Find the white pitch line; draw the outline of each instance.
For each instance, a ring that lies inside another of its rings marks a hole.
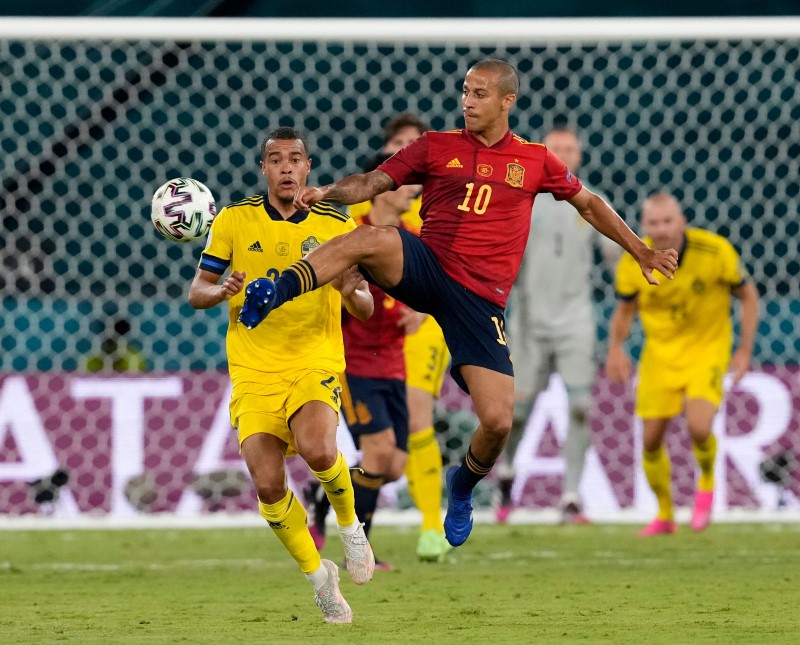
[[[295,565],[290,562],[276,561],[260,559],[200,559],[196,560],[180,560],[169,563],[143,563],[135,562],[113,563],[65,562],[42,562],[26,564],[19,564],[7,561],[0,562],[0,571],[25,570],[48,571],[83,571],[87,572],[106,571],[117,571],[148,570],[154,571],[188,569],[205,569],[224,568],[247,569],[285,569]]]

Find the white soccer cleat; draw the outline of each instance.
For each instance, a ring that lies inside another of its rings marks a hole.
[[[342,595],[339,589],[339,577],[338,568],[331,560],[321,560],[321,566],[325,567],[328,573],[328,580],[320,590],[315,592],[315,602],[322,612],[324,617],[325,622],[332,624],[348,624],[352,622],[352,610]]]
[[[359,524],[356,533],[348,533],[340,532],[345,551],[345,565],[354,583],[359,585],[364,584],[372,579],[375,567],[375,560],[372,548],[368,541],[363,528],[363,524]]]

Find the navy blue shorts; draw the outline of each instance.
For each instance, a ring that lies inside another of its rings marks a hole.
[[[404,259],[403,278],[395,288],[383,288],[388,294],[417,311],[431,314],[442,328],[446,342],[452,357],[451,375],[463,391],[469,392],[460,371],[461,365],[474,365],[512,376],[513,370],[508,346],[505,340],[505,324],[504,309],[480,297],[455,281],[446,273],[431,250],[422,240],[412,233],[403,229],[398,229],[402,239]]]
[[[408,452],[409,418],[405,381],[397,379],[382,379],[363,377],[346,374],[342,381],[342,407],[348,428],[357,447],[359,446],[359,437],[379,432],[391,427],[394,431],[397,447],[404,452]]]

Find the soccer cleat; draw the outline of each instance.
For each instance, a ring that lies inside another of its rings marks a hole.
[[[339,588],[339,575],[337,566],[331,560],[321,560],[321,566],[324,566],[328,572],[328,579],[321,589],[315,592],[315,602],[322,612],[324,617],[325,622],[333,624],[348,624],[352,622],[352,610],[342,595]]]
[[[502,505],[497,508],[495,512],[495,516],[497,523],[501,524],[505,524],[508,520],[508,518],[512,510],[512,505]]]
[[[355,584],[365,584],[372,578],[375,568],[375,560],[372,548],[368,541],[363,528],[363,524],[359,524],[356,533],[340,533],[345,551],[345,562],[347,570]]]
[[[383,571],[390,571],[394,570],[394,566],[390,563],[376,558],[375,561],[375,569]]]
[[[463,544],[467,539],[472,529],[473,523],[472,513],[473,509],[471,503],[472,497],[472,493],[465,499],[458,499],[453,496],[452,485],[452,479],[459,466],[453,466],[447,471],[446,480],[448,500],[448,507],[444,522],[445,535],[449,544],[455,547]]]
[[[695,501],[690,525],[693,532],[700,532],[706,529],[709,525],[711,521],[711,517],[713,502],[713,491],[701,491],[697,490],[695,497]]]
[[[253,329],[260,324],[272,309],[274,305],[276,291],[274,282],[268,278],[259,278],[252,281],[246,286],[244,303],[239,314],[238,321],[245,325],[249,329]]]
[[[430,529],[420,534],[416,552],[419,559],[423,561],[436,562],[443,562],[452,547],[443,533],[434,529]]]
[[[385,561],[375,558],[375,571],[392,571],[396,568],[389,562]],[[347,571],[347,563],[345,560],[341,566]]]
[[[317,481],[312,481],[303,490],[306,506],[312,510],[313,518],[313,523],[308,527],[317,549],[321,550],[324,546],[326,538],[326,517],[330,508],[330,504],[323,488]]]
[[[671,535],[677,533],[678,527],[674,520],[669,520],[655,519],[638,533],[638,537],[650,537],[658,535]]]
[[[574,502],[569,502],[562,507],[561,524],[566,525],[587,525],[592,523],[583,513],[579,505]]]

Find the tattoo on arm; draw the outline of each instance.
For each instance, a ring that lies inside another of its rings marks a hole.
[[[353,204],[371,200],[374,196],[395,188],[394,182],[387,174],[380,170],[376,170],[365,174],[351,175],[325,187],[325,199],[341,204]]]

